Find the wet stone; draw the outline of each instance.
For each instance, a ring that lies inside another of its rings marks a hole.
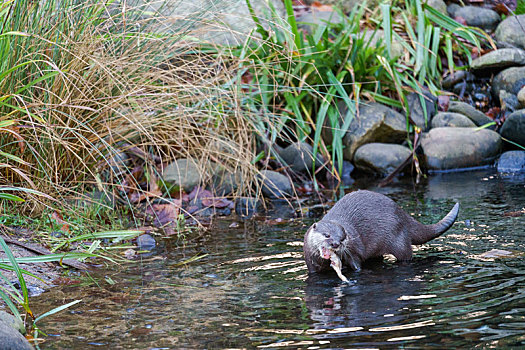
[[[137,239],[137,245],[140,250],[147,250],[149,251],[154,249],[156,245],[156,242],[154,238],[148,234],[142,234],[144,235],[140,235]]]
[[[0,344],[2,350],[28,350],[33,348],[29,343],[25,337],[21,334],[19,330],[20,328],[17,324],[16,318],[14,321],[14,316],[8,314],[3,311],[0,311]]]
[[[424,91],[423,97],[423,104],[421,101],[420,94],[412,93],[407,96],[407,101],[409,106],[410,114],[410,118],[414,121],[416,125],[425,130],[429,128],[432,118],[435,114],[436,110],[437,97],[433,95],[428,91]],[[425,114],[425,109],[426,111],[426,117]],[[423,105],[425,108],[424,110]]]
[[[162,172],[163,180],[171,185],[179,186],[183,189],[188,193],[189,193],[198,185],[202,182],[201,172],[197,165],[195,161],[191,159],[184,159],[178,159],[168,165]]]
[[[235,213],[240,217],[244,219],[248,219],[252,217],[257,213],[264,209],[261,200],[256,198],[248,197],[241,197],[236,199],[235,204]]]
[[[431,124],[432,128],[445,127],[476,127],[475,123],[467,117],[462,114],[450,112],[440,112],[433,118]]]
[[[517,95],[517,97],[519,104],[521,108],[525,108],[525,86],[521,88]]]
[[[504,153],[503,153],[498,161],[497,168],[499,173],[525,173],[525,151],[509,151]]]
[[[285,148],[281,150],[279,154],[286,163],[293,171],[297,172],[306,173],[310,173],[314,165],[313,149],[311,145],[303,142],[299,142],[290,145]],[[315,158],[315,167],[317,168],[323,164],[324,160],[322,156],[318,153]]]

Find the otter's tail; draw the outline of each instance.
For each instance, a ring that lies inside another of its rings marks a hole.
[[[426,243],[432,239],[437,237],[447,231],[454,223],[458,215],[459,209],[459,203],[456,203],[450,212],[441,220],[437,223],[432,225],[424,225],[424,231],[412,236],[412,244],[417,245]]]

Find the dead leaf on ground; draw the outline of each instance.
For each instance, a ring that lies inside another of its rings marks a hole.
[[[316,1],[312,3],[312,8],[314,8],[318,11],[334,11],[333,7],[330,5],[326,5],[321,3],[317,1]]]
[[[161,227],[173,222],[177,222],[180,212],[181,206],[182,204],[180,200],[176,200],[178,201],[173,201],[169,204],[154,204],[150,206],[146,209],[146,215],[153,216],[153,225],[157,227]]]
[[[56,211],[54,211],[51,215],[52,218],[57,224],[62,225],[60,230],[66,233],[70,233],[69,223],[63,220],[62,216]]]

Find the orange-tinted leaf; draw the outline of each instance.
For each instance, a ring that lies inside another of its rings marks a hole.
[[[56,211],[54,211],[51,215],[52,218],[57,224],[62,225],[61,229],[63,232],[70,233],[69,224],[65,221],[63,219],[61,215]]]
[[[328,5],[325,5],[317,1],[316,1],[312,3],[312,8],[314,8],[318,11],[332,11],[334,10],[332,6]]]

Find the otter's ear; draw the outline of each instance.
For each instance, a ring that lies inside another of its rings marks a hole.
[[[316,230],[315,229],[317,228],[317,224],[315,222],[312,226],[312,229]]]

